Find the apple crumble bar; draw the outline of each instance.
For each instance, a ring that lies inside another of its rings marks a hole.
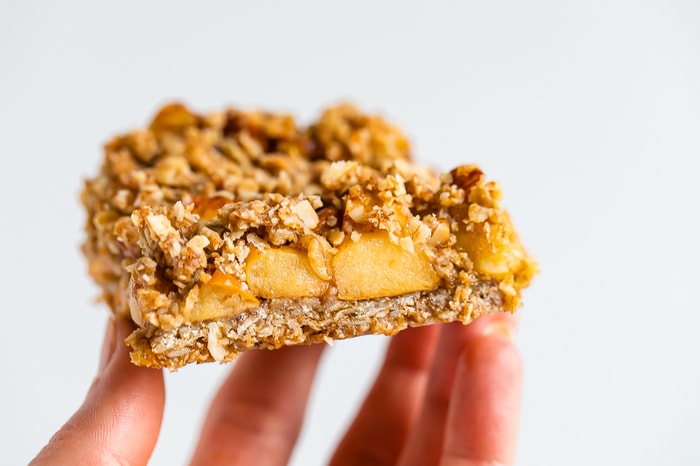
[[[466,323],[483,314],[516,310],[537,266],[524,250],[501,202],[501,190],[474,165],[463,165],[442,176],[411,161],[409,143],[403,134],[380,117],[365,115],[349,104],[328,108],[314,124],[300,128],[290,115],[232,109],[200,116],[177,103],[163,107],[147,129],[116,137],[105,146],[105,158],[99,175],[87,181],[81,199],[87,210],[85,251],[90,273],[103,290],[103,297],[117,317],[132,319],[137,328],[127,340],[135,365],[175,369],[194,362],[232,361],[242,350],[324,342],[372,333],[392,335],[408,327],[455,321]]]

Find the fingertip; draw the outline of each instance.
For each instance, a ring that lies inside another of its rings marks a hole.
[[[499,312],[499,313],[482,316],[474,320],[466,326],[467,332],[472,339],[495,333],[513,340],[517,329],[518,317],[513,314],[505,312]]]
[[[456,383],[463,382],[468,379],[470,383],[480,382],[491,391],[495,393],[499,390],[510,392],[515,388],[520,389],[520,379],[522,375],[522,359],[519,350],[514,341],[512,330],[506,327],[499,326],[494,328],[490,328],[479,337],[467,342],[460,357]]]
[[[462,381],[465,377],[463,373],[467,358],[473,352],[476,359],[481,359],[482,339],[505,341],[507,345],[512,345],[515,332],[516,320],[513,315],[506,313],[498,313],[477,318],[467,325],[457,322],[441,325],[437,348],[432,363],[432,368],[421,413],[406,450],[402,457],[402,464],[413,465],[436,464],[439,460],[444,448],[447,433],[448,417],[455,416],[453,407],[458,372]],[[475,390],[479,383],[471,384]],[[484,367],[481,363],[475,367]],[[467,389],[471,382],[466,382]],[[463,413],[463,406],[458,408]],[[462,392],[466,389],[461,387]]]
[[[103,373],[100,377],[102,386],[96,388],[97,396],[112,406],[111,411],[106,412],[105,416],[117,416],[122,426],[138,426],[135,432],[125,432],[124,442],[133,442],[137,445],[150,445],[151,450],[156,441],[163,415],[165,399],[165,388],[163,370],[143,367],[138,367],[131,362],[130,349],[124,341],[133,331],[133,324],[118,318],[115,324],[116,346],[112,356]],[[139,440],[132,438],[126,438],[132,436],[139,436]]]
[[[113,335],[114,341],[111,353],[103,365],[103,369],[97,376],[87,397],[96,396],[102,398],[106,396],[133,398],[141,404],[150,412],[162,413],[164,405],[164,379],[162,369],[138,367],[131,362],[130,353],[130,347],[124,342],[134,329],[133,324],[122,319],[115,319],[113,325]]]
[[[117,323],[114,318],[110,316],[105,331],[98,369],[98,377],[105,370],[113,355],[116,348],[117,340]]]
[[[505,465],[512,463],[515,450],[520,404],[522,377],[522,359],[513,339],[512,327],[503,319],[495,319],[482,327],[479,336],[467,341],[460,357],[449,408],[443,455],[444,461],[486,460]]]

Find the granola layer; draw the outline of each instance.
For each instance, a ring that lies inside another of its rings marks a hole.
[[[402,133],[379,117],[364,115],[348,104],[327,109],[315,124],[300,129],[290,115],[232,110],[201,116],[176,103],[161,109],[148,129],[114,138],[105,148],[105,160],[99,175],[86,183],[82,198],[88,212],[84,250],[92,277],[103,287],[105,299],[116,316],[133,320],[138,328],[127,341],[133,348],[132,359],[138,365],[175,369],[191,362],[228,361],[246,349],[328,341],[370,333],[393,334],[409,326],[459,320],[466,323],[484,313],[514,311],[520,304],[520,293],[537,270],[534,260],[526,254],[501,203],[500,188],[473,165],[461,166],[442,176],[411,162],[409,143]]]

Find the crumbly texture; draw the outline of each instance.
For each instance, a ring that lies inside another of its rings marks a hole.
[[[82,197],[88,216],[84,250],[91,275],[103,289],[103,297],[117,317],[132,319],[137,328],[126,341],[132,348],[132,361],[137,365],[175,369],[192,362],[229,361],[246,349],[326,342],[370,333],[392,335],[410,326],[457,321],[467,323],[480,315],[518,309],[522,292],[536,272],[536,263],[524,250],[501,203],[500,188],[473,165],[463,165],[442,176],[412,162],[407,137],[379,116],[365,115],[349,104],[329,108],[311,126],[299,127],[291,115],[234,110],[198,115],[178,103],[163,107],[148,128],[114,138],[105,147],[105,159],[99,174],[86,182]]]

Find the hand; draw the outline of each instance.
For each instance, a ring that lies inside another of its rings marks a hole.
[[[513,343],[514,319],[507,314],[481,318],[469,325],[453,324],[409,329],[392,338],[382,367],[358,414],[331,459],[331,465],[386,465],[503,466],[512,464],[517,430],[521,385],[521,361]],[[243,353],[213,401],[192,460],[194,465],[282,465],[287,463],[301,428],[306,403],[323,345],[285,347],[275,351],[254,350]],[[135,367],[129,361],[128,350],[121,342],[132,329],[124,321],[108,325],[99,372],[82,406],[30,464],[146,464],[153,450],[161,424],[165,398],[162,371]]]

